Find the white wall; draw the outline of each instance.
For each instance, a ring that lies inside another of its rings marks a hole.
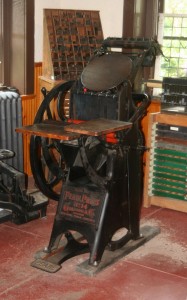
[[[111,37],[122,37],[122,30],[123,8],[123,4],[124,0],[35,0],[35,62],[41,62],[43,59],[43,9],[46,8],[69,9],[95,10],[100,11],[100,16],[103,30],[104,38]]]

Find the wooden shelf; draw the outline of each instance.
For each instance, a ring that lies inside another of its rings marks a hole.
[[[153,88],[160,88],[161,90],[162,86],[162,81],[158,80],[150,79],[146,82],[144,83],[148,86],[146,87]]]
[[[147,207],[154,205],[183,212],[187,212],[186,183],[187,171],[187,160],[183,157],[187,157],[186,142],[187,144],[187,136],[182,138],[177,138],[178,130],[180,131],[180,127],[187,133],[187,115],[158,113],[154,113],[149,115],[148,125],[147,146],[149,150],[146,154],[146,161],[144,181],[144,206]],[[170,130],[174,130],[170,132],[170,137],[168,140],[167,135],[163,136],[159,132],[158,126],[166,126]],[[178,176],[176,170],[183,168],[183,175],[179,175],[184,178],[182,179]],[[157,184],[157,172],[161,174],[161,182]],[[161,151],[161,155],[165,155],[165,158],[160,158],[157,151]],[[168,149],[174,154],[167,154]],[[182,188],[177,188],[179,184],[185,187]],[[160,183],[161,187],[157,187]],[[165,168],[166,164],[166,170],[161,169]],[[168,164],[168,156],[169,157],[169,163]],[[178,160],[180,163],[176,164]],[[182,155],[183,159],[179,156]]]

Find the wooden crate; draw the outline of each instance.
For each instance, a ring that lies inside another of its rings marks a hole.
[[[101,46],[103,39],[103,35],[99,12],[99,11],[78,10],[48,9],[44,9],[44,30],[43,53],[43,71],[42,75],[52,80],[62,80],[77,79],[93,54],[95,49]]]
[[[157,196],[152,193],[152,189],[153,183],[152,181],[153,177],[153,168],[155,156],[155,142],[157,138],[156,131],[156,124],[164,124],[169,125],[175,128],[180,126],[187,127],[187,115],[171,114],[158,113],[154,113],[149,115],[148,127],[147,146],[151,149],[147,152],[146,159],[146,163],[144,181],[144,206],[147,207],[154,205],[161,207],[167,208],[183,212],[187,212],[187,200],[181,200],[173,198],[162,196]],[[187,140],[180,142],[176,139],[172,141],[172,139],[168,142],[177,145],[178,142],[187,145]]]

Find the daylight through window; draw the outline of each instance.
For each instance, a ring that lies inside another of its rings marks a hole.
[[[158,40],[162,47],[163,52],[164,56],[160,56],[156,61],[155,74],[155,78],[160,79],[164,77],[187,77],[187,9],[186,0],[180,2],[172,0],[165,0],[165,13],[159,15],[158,32]],[[185,12],[185,14],[181,14],[181,12]]]

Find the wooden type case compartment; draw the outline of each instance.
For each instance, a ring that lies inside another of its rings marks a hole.
[[[95,49],[101,46],[103,39],[103,35],[99,12],[100,11],[74,10],[70,10],[44,9],[44,36],[43,59],[43,76],[53,80],[65,80],[76,79],[81,74],[83,69],[93,55]]]
[[[163,145],[165,144],[167,146],[162,147],[161,151],[167,153],[163,155],[168,155],[168,147],[170,152],[177,153],[176,149],[183,147],[182,159],[176,154],[172,154],[174,161],[183,161],[182,165],[183,173],[186,174],[186,178],[183,174],[183,183],[180,183],[181,179],[176,177],[178,176],[176,171],[178,167],[173,167],[172,175],[168,168],[168,174],[165,178],[162,178],[162,185],[166,184],[165,192],[162,190],[160,194],[152,192],[154,183],[155,184],[154,180],[155,164],[157,164],[158,160],[157,158],[159,154],[157,148],[157,125],[162,125],[170,127],[175,131],[178,127],[182,127],[187,129],[187,116],[183,115],[175,114],[153,113],[149,115],[148,129],[147,142],[147,146],[149,149],[146,154],[146,161],[144,183],[144,207],[150,207],[150,205],[155,205],[161,207],[167,208],[183,212],[187,212],[187,187],[186,183],[187,177],[187,171],[186,173],[185,168],[187,170],[187,152],[186,148],[187,144],[187,139],[167,138],[162,139],[164,140]],[[176,199],[173,191],[172,193],[173,187],[178,186],[184,185],[182,192],[183,194],[183,201],[177,194]],[[167,186],[169,186],[171,197],[165,196],[167,189]],[[164,161],[161,165],[161,167],[164,167],[165,163]],[[168,157],[165,162],[167,163]],[[171,179],[173,174],[173,179]],[[169,185],[167,183],[169,180]],[[181,165],[181,162],[178,163]]]

